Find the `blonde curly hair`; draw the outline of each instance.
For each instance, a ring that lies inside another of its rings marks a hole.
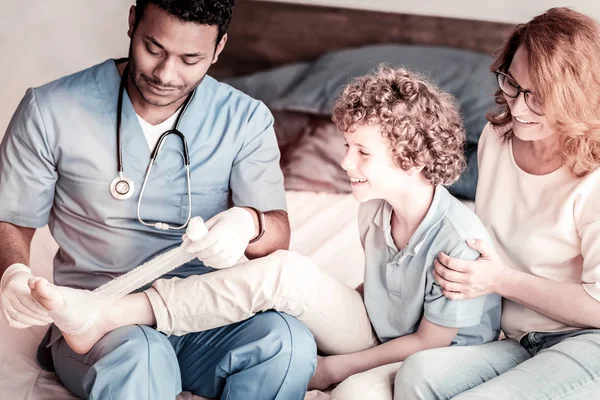
[[[377,126],[389,143],[393,158],[397,166],[405,170],[415,167],[423,167],[422,174],[432,185],[449,185],[457,181],[465,166],[463,148],[465,140],[465,132],[459,108],[454,98],[420,75],[403,68],[393,68],[382,64],[376,72],[356,79],[348,85],[334,105],[332,120],[342,132],[349,132],[361,125]]]

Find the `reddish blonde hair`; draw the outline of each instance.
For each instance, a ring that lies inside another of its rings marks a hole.
[[[334,106],[332,119],[342,132],[352,131],[358,125],[367,124],[378,127],[383,135],[389,142],[393,158],[397,166],[405,170],[416,166],[423,167],[422,174],[433,185],[450,185],[458,179],[465,166],[463,147],[465,139],[465,132],[457,103],[452,96],[441,91],[438,87],[419,75],[402,68],[396,69],[382,65],[375,73],[358,78],[346,87]]]
[[[516,26],[504,45],[491,67],[492,72],[498,69],[507,71],[519,46],[525,46],[529,53],[528,60],[533,89],[542,102],[550,126],[558,136],[560,153],[566,169],[575,176],[584,176],[600,164],[600,25],[591,18],[568,8],[551,8],[527,23]],[[501,106],[498,112],[488,113],[487,118],[495,127],[504,127],[511,123],[512,115],[502,92],[498,90],[495,94],[497,104]],[[504,133],[505,139],[510,139],[513,133],[511,128]]]

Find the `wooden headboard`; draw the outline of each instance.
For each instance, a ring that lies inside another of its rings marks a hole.
[[[501,23],[440,17],[380,12],[250,0],[237,0],[230,27],[228,43],[218,62],[211,69],[211,74],[217,78],[247,74],[289,63],[312,60],[329,51],[372,44],[394,43],[445,46],[482,52],[490,54],[499,47],[514,25]]]

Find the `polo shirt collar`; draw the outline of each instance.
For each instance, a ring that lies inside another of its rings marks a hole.
[[[451,196],[447,189],[440,185],[437,185],[435,191],[433,201],[425,217],[411,237],[406,250],[409,255],[414,256],[420,251],[433,228],[439,224],[446,215],[451,202]],[[391,234],[391,217],[393,209],[387,201],[382,201],[374,217],[373,221],[376,226],[383,230],[388,246],[397,250]]]

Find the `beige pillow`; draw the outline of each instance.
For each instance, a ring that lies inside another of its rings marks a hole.
[[[349,179],[345,171],[341,168],[340,164],[345,154],[346,149],[343,135],[330,120],[322,118],[315,120],[295,144],[286,148],[282,155],[282,168],[284,175],[284,185],[287,190],[294,190],[339,193],[348,193],[352,191]]]

